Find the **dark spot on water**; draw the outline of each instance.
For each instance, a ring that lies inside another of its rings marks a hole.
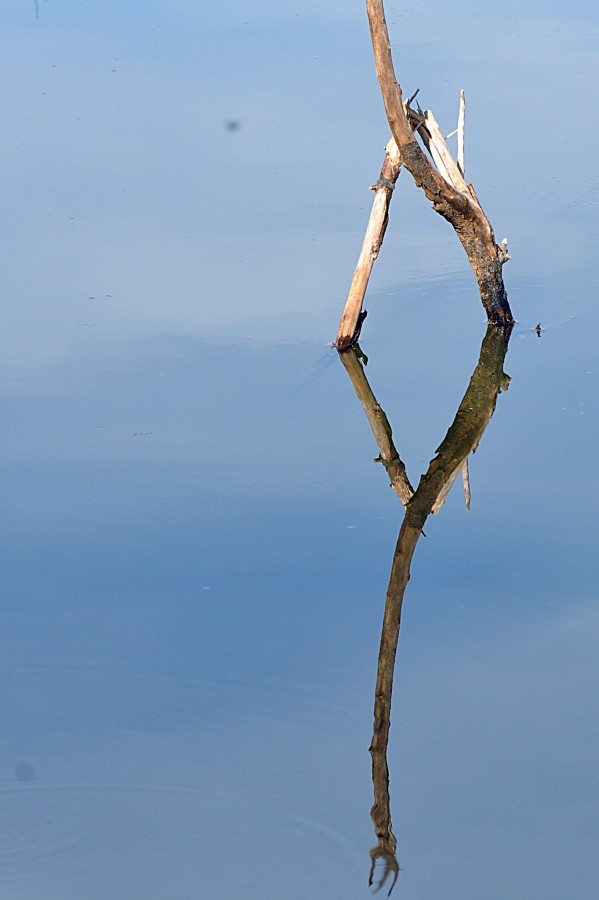
[[[15,769],[15,779],[21,782],[28,782],[33,780],[35,775],[34,767],[30,761],[21,761],[16,764]]]

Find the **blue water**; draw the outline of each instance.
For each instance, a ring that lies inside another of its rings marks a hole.
[[[378,646],[386,587],[402,509],[375,457],[379,453],[349,381],[329,343],[334,340],[387,138],[362,3],[224,4],[210,11],[194,3],[78,4],[22,1],[4,7],[2,196],[3,329],[0,335],[2,528],[0,574],[2,739],[0,743],[0,895],[8,900],[162,900],[366,897],[372,830],[369,744]],[[467,95],[466,172],[512,258],[504,273],[517,322],[504,367],[512,379],[469,466],[473,503],[466,513],[459,481],[417,548],[402,615],[389,752],[393,822],[401,871],[395,892],[408,900],[564,900],[596,897],[599,598],[597,588],[598,317],[596,307],[597,181],[592,117],[599,16],[589,3],[486,6],[463,2],[450,10],[435,2],[415,16],[391,3],[387,9],[399,78],[452,131],[460,87]],[[486,323],[473,278],[455,236],[402,174],[393,202],[389,231],[371,283],[362,340],[370,383],[389,418],[412,483],[417,483],[451,424],[478,358]]]

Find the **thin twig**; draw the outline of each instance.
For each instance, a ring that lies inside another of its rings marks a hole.
[[[470,511],[471,495],[469,473],[468,456],[463,463],[462,472],[462,476],[465,499],[466,509]]]
[[[466,107],[464,90],[460,90],[460,96],[457,133],[458,133],[457,165],[463,177],[465,174],[464,151],[465,112]]]

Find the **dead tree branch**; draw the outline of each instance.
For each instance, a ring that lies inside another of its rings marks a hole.
[[[384,160],[378,181],[371,188],[375,193],[371,212],[358,262],[353,277],[347,301],[341,320],[335,346],[340,351],[347,349],[357,338],[357,332],[364,299],[373,265],[378,256],[382,244],[388,221],[388,213],[392,195],[401,167],[401,159],[395,140],[392,136],[387,145]]]
[[[432,112],[411,109],[418,90],[404,104],[401,88],[396,80],[382,0],[367,0],[367,10],[377,73],[392,137],[388,144],[380,176],[373,188],[375,196],[364,240],[334,346],[341,352],[349,348],[357,339],[363,318],[362,307],[371,272],[385,235],[391,198],[402,164],[406,167],[432,204],[434,210],[452,224],[463,246],[476,277],[482,302],[490,324],[503,327],[513,325],[513,320],[503,280],[502,266],[509,258],[506,238],[498,247],[491,225],[479,202],[472,184],[466,183],[464,175],[464,143],[465,103],[464,90],[460,95],[457,132],[457,162],[453,158]],[[432,159],[428,158],[416,139],[416,132]]]
[[[457,130],[458,138],[457,164],[463,177],[465,173],[464,148],[465,132],[465,111],[466,107],[464,90],[460,91],[460,98],[458,120],[458,126]]]
[[[489,323],[498,326],[507,326],[513,323],[502,274],[502,266],[506,258],[496,243],[492,227],[477,200],[476,195],[468,184],[465,191],[460,184],[456,185],[433,166],[416,140],[403,103],[401,88],[396,79],[382,0],[366,0],[367,10],[377,73],[388,121],[402,158],[402,163],[433,205],[433,209],[450,222],[461,241],[477,280],[481,298]],[[454,163],[455,169],[463,182],[458,166]]]

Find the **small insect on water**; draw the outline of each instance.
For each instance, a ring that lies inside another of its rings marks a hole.
[[[531,338],[534,334],[539,337],[555,330],[560,329],[564,326],[568,325],[575,321],[577,317],[576,315],[570,315],[563,319],[544,325],[540,323],[533,327],[528,327],[516,326],[516,333],[519,339]]]

